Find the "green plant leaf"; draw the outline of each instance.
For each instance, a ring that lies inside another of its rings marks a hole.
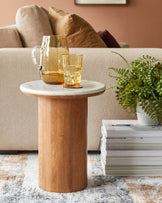
[[[128,67],[130,66],[128,62],[125,58],[126,57],[124,57],[120,54],[118,52],[112,51],[112,53],[114,53],[118,55],[124,60]]]
[[[148,55],[144,55],[137,59],[133,61],[129,64],[127,60],[120,54],[116,52],[112,52],[118,55],[124,60],[128,67],[126,68],[121,67],[117,68],[111,67],[110,66],[109,71],[114,71],[115,75],[109,73],[109,77],[115,78],[116,84],[109,88],[116,88],[115,95],[116,93],[116,98],[121,106],[122,104],[123,109],[129,112],[136,112],[136,108],[137,102],[140,102],[143,110],[151,116],[155,121],[162,120],[162,60],[156,58]]]

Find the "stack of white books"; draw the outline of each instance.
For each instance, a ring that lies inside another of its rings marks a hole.
[[[132,175],[139,176],[162,176],[162,126],[153,127],[151,126],[142,126],[138,125],[136,120],[103,120],[101,130],[102,134],[101,143],[101,162],[103,170],[105,175],[127,176],[129,175],[134,176]]]

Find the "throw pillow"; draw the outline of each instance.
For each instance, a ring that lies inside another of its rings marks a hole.
[[[102,40],[97,34],[96,32],[89,23],[79,16],[75,14],[69,14],[61,10],[51,7],[49,10],[49,14],[54,33],[58,35],[63,35],[67,36],[67,40],[69,48],[70,47],[101,47],[105,48],[106,46],[104,42]]]
[[[22,47],[22,43],[18,32],[15,25],[14,26],[10,26],[2,27],[0,29],[0,48],[11,48]]]
[[[112,48],[120,48],[120,46],[116,40],[110,33],[110,31],[109,33],[106,29],[105,31],[99,31],[98,34],[100,36],[107,46],[107,47]]]
[[[32,47],[36,45],[41,45],[43,35],[52,35],[53,33],[50,23],[48,14],[46,12],[44,9],[35,5],[31,5],[33,6],[25,6],[21,8],[18,9],[16,16],[16,25],[19,32],[21,36],[23,43],[24,46],[27,47]]]

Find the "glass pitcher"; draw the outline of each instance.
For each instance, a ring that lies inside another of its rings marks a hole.
[[[52,35],[50,36],[43,36],[42,45],[41,47],[35,46],[37,47],[34,47],[32,52],[32,56],[34,63],[34,64],[38,66],[40,70],[40,74],[42,79],[45,83],[52,84],[63,84],[64,82],[64,77],[62,63],[62,56],[63,54],[67,54],[69,53],[67,43],[66,36]],[[39,62],[39,63],[37,62],[38,60]]]

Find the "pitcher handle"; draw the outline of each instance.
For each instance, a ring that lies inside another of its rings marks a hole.
[[[36,67],[38,67],[39,70],[43,69],[42,68],[42,64],[40,64],[40,54],[42,53],[43,49],[41,46],[35,46],[32,50],[32,56],[33,62]],[[39,62],[38,63],[37,58],[39,58]]]

